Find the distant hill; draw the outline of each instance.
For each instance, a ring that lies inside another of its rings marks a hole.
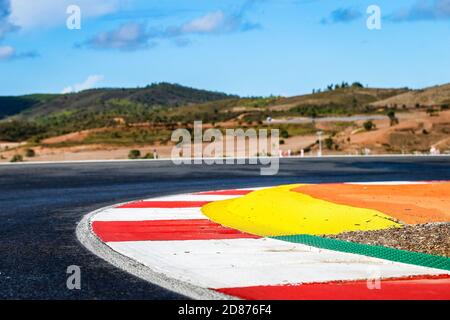
[[[143,107],[160,106],[168,106],[173,107],[191,104],[201,103],[229,98],[236,97],[222,93],[196,89],[175,84],[163,83],[159,83],[150,85],[144,88],[138,88],[128,89],[124,88],[110,89],[98,89],[86,90],[78,93],[55,95],[36,95],[13,97],[0,97],[0,118],[21,113],[21,117],[29,119],[39,116],[45,116],[54,113],[83,111],[84,112],[102,112],[114,107],[126,106],[129,104],[139,105]]]
[[[48,102],[57,97],[58,95],[45,94],[37,95],[14,96],[10,96],[0,97],[0,119],[9,116],[14,115],[31,108],[39,104]]]
[[[396,105],[399,107],[405,106],[408,108],[413,108],[417,106],[425,106],[425,107],[450,105],[450,84],[444,84],[446,85],[435,86],[419,90],[414,90],[398,95],[372,103],[373,106],[384,107],[392,107]]]

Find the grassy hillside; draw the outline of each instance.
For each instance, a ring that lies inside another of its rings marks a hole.
[[[441,106],[450,105],[450,84],[445,84],[447,85],[436,86],[419,90],[410,91],[402,94],[378,101],[375,102],[371,105],[379,107],[393,107],[395,106],[408,108]]]
[[[280,101],[281,104],[285,104],[290,106],[295,105],[290,110],[302,112],[300,111],[315,108],[318,114],[344,114],[356,112],[365,112],[373,102],[399,95],[409,91],[408,89],[386,89],[374,88],[346,87],[307,95],[289,98]]]

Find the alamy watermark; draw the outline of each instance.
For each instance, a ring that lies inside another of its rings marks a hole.
[[[81,270],[80,266],[72,265],[67,267],[66,273],[69,275],[67,279],[66,284],[67,289],[72,290],[81,290]]]
[[[367,9],[367,14],[369,15],[366,22],[366,25],[369,30],[381,30],[382,26],[381,17],[381,8],[377,5],[370,5]]]
[[[184,164],[203,164],[210,165],[217,164],[234,165],[249,164],[262,166],[260,170],[261,175],[276,175],[279,170],[279,129],[273,129],[223,129],[211,128],[204,130],[202,121],[195,121],[192,128],[180,129],[174,130],[170,139],[177,144],[172,148],[171,157],[173,163],[177,165]]]
[[[368,268],[367,273],[368,275],[366,284],[368,289],[371,290],[381,290],[381,272],[379,267],[375,267],[373,266]]]
[[[77,5],[69,5],[66,10],[66,13],[69,15],[66,20],[66,25],[69,30],[80,30],[81,28],[81,8]]]

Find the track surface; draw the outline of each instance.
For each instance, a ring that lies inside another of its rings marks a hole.
[[[278,176],[259,176],[259,166],[176,166],[169,162],[123,162],[0,166],[0,299],[17,299],[27,298],[38,299],[178,299],[183,297],[136,278],[111,266],[82,247],[75,237],[76,224],[85,214],[99,208],[113,204],[148,197],[215,189],[239,188],[304,182],[316,183],[320,182],[426,180],[450,180],[450,157],[412,157],[368,158],[282,159]],[[82,290],[66,290],[66,270],[69,265],[81,266],[82,278]]]

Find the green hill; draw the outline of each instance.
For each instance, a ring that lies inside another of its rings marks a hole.
[[[195,89],[179,85],[166,83],[159,83],[150,85],[144,88],[136,88],[132,89],[122,88],[111,88],[86,90],[78,93],[54,95],[35,95],[12,97],[0,97],[0,119],[8,116],[17,115],[22,119],[31,119],[41,116],[45,116],[57,113],[73,113],[78,111],[89,112],[105,112],[111,109],[125,107],[132,105],[138,105],[142,107],[167,106],[172,107],[225,99],[233,96],[222,93]]]
[[[34,94],[36,95],[14,96],[10,96],[0,97],[0,119],[13,115],[17,114],[40,104],[49,102],[53,99],[59,95],[45,94]]]
[[[163,83],[149,85],[144,88],[110,88],[86,90],[78,93],[51,95],[33,95],[13,97],[0,97],[0,120],[0,140],[13,141],[19,141],[36,137],[36,139],[68,133],[80,130],[95,128],[114,125],[116,118],[123,118],[128,123],[148,121],[167,123],[167,112],[173,109],[231,99],[235,99],[239,97],[222,93],[196,89],[175,84]]]

